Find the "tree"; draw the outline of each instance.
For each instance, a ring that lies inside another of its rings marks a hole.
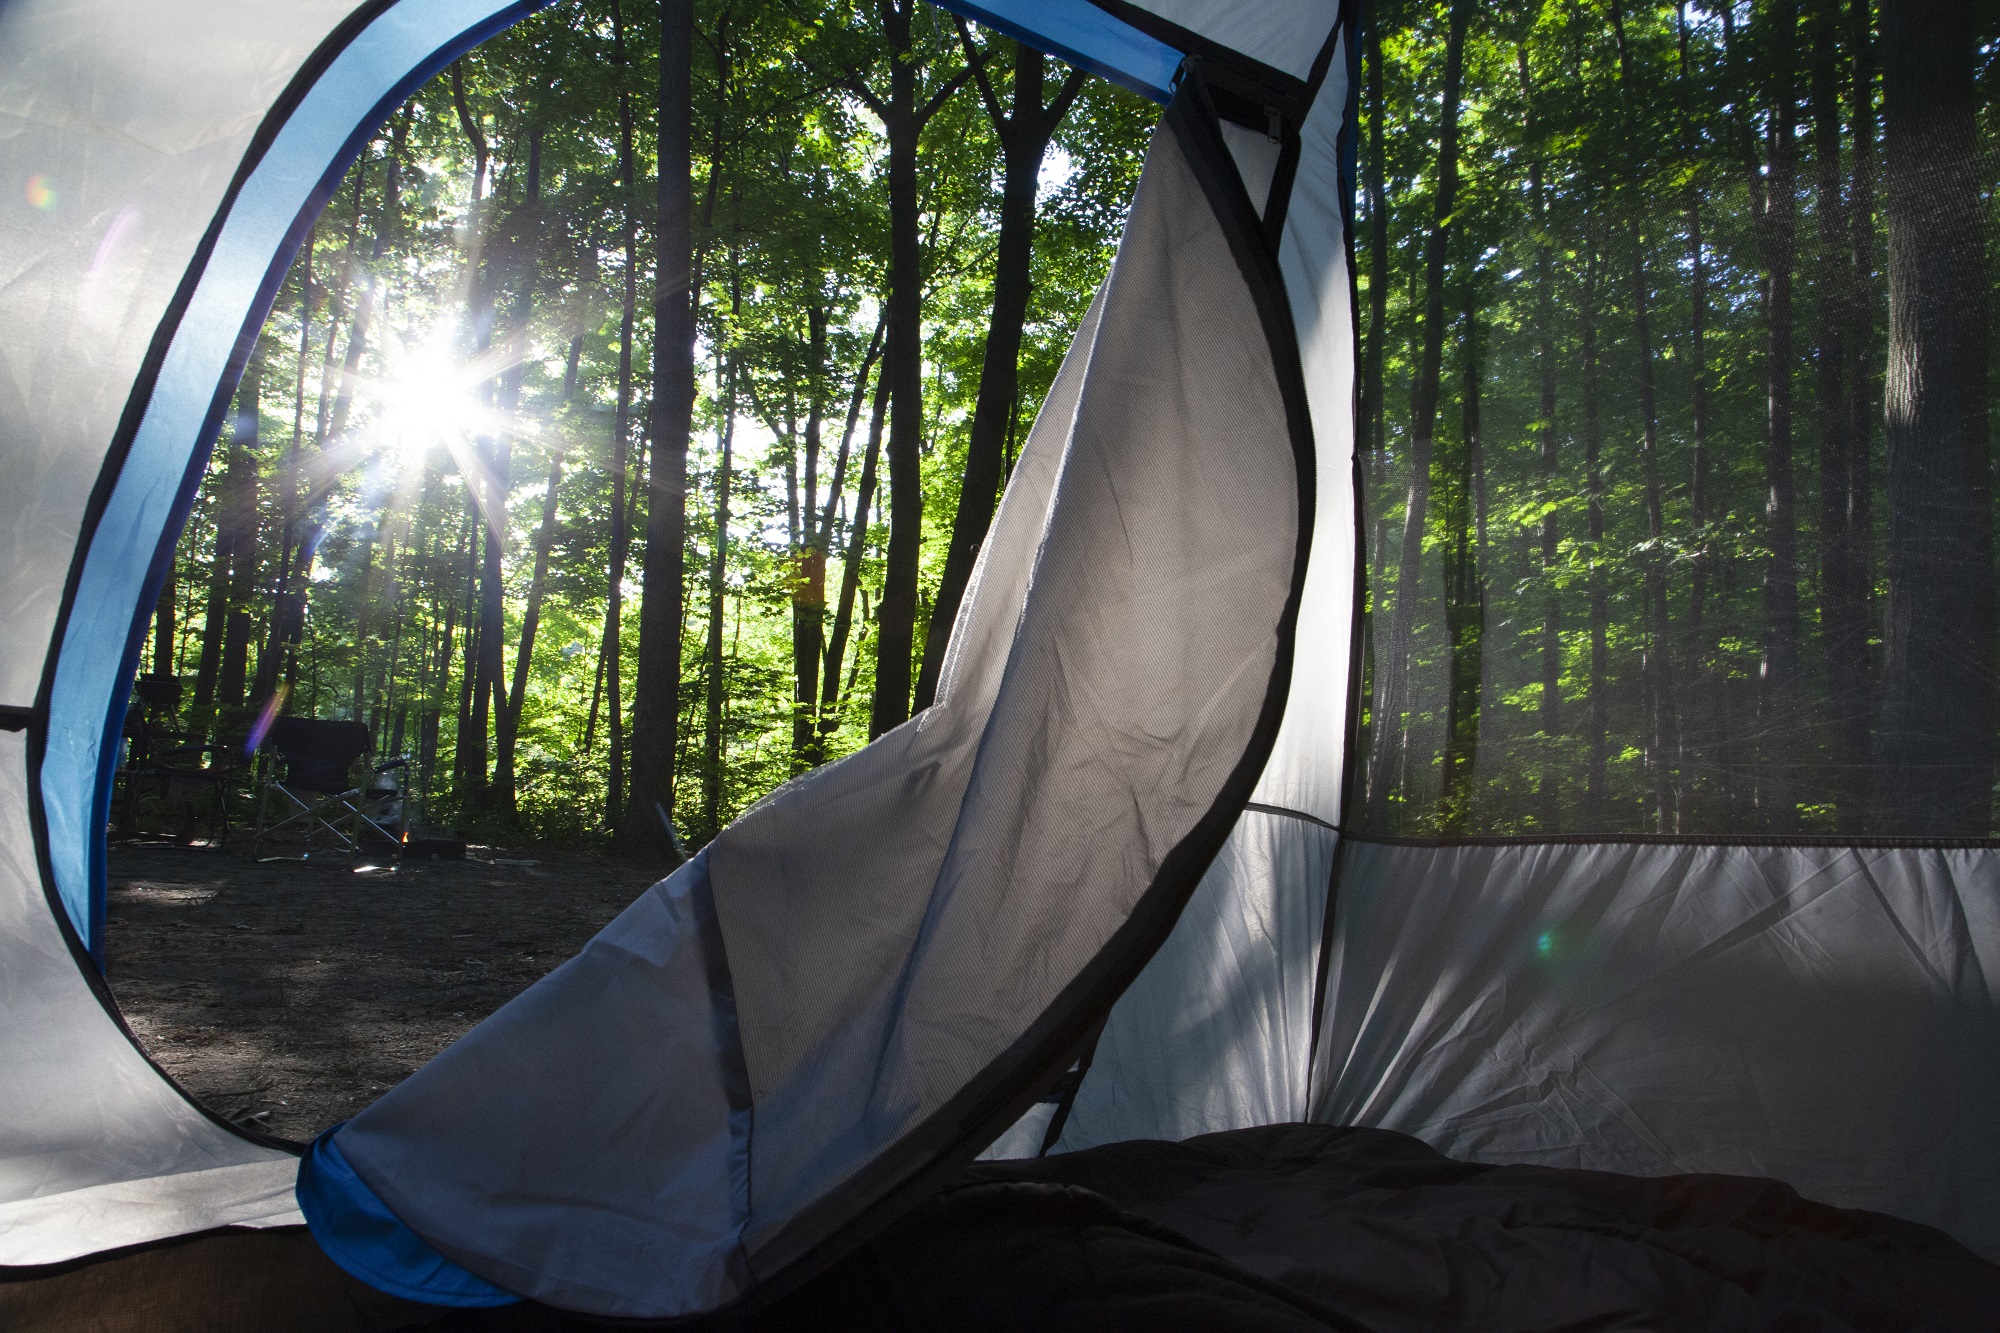
[[[679,857],[672,816],[675,794],[673,765],[678,746],[681,628],[684,619],[687,462],[693,415],[692,167],[691,158],[693,7],[691,0],[662,0],[659,46],[657,224],[651,437],[652,456],[643,577],[647,596],[642,606],[634,714],[632,790],[619,831],[622,851],[668,865]]]
[[[876,678],[870,721],[871,738],[891,729],[909,718],[923,509],[920,448],[924,429],[923,399],[922,226],[918,184],[918,151],[921,132],[972,72],[969,65],[925,85],[924,74],[939,54],[913,30],[912,15],[922,0],[883,0],[879,12],[887,91],[872,89],[856,71],[844,84],[880,118],[886,140],[890,253],[884,369],[891,395],[888,443],[891,531],[877,633]]]
[[[1466,32],[1471,10],[1470,0],[1452,0],[1449,13],[1438,136],[1436,184],[1424,254],[1422,348],[1412,395],[1410,477],[1396,587],[1383,672],[1386,682],[1376,716],[1368,789],[1370,801],[1379,807],[1389,800],[1400,776],[1409,701],[1407,672],[1420,588],[1423,540],[1429,499],[1446,319],[1444,306],[1446,262],[1457,191],[1460,114]]]
[[[1032,249],[1040,174],[1049,143],[1082,86],[1084,71],[1072,70],[1046,106],[1042,103],[1045,63],[1041,53],[1015,43],[1011,112],[1004,107],[963,18],[957,27],[983,103],[1002,145],[1003,178],[998,238],[995,253],[992,305],[957,511],[927,634],[913,705],[919,711],[933,702],[954,622],[995,511],[1002,476],[1004,445],[1017,408],[1020,345],[1030,297]]]
[[[1990,828],[1993,779],[1995,622],[1984,212],[1980,197],[1973,7],[1969,0],[1899,0],[1881,12],[1889,329],[1886,418],[1888,604],[1878,799],[1907,833],[1983,836]]]

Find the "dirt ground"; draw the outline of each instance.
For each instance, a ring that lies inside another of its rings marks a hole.
[[[302,1141],[359,1111],[517,993],[567,959],[658,877],[627,862],[566,852],[472,848],[469,860],[371,868],[347,861],[257,864],[244,849],[113,843],[109,858],[107,977],[129,1024],[145,1049],[183,1088],[221,1116],[266,1132]]]

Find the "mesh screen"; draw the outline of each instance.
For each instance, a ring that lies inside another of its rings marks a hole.
[[[1361,831],[1402,835],[1695,834],[1983,837],[1994,834],[1995,588],[1989,349],[1992,199],[2000,164],[2000,6],[1965,0],[1760,0],[1721,7],[1591,0],[1507,6],[1386,0],[1363,35],[1357,239],[1366,518],[1363,721],[1350,822]]]

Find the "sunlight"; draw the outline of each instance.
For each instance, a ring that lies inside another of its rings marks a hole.
[[[396,373],[369,386],[378,410],[373,434],[406,458],[421,460],[433,446],[453,447],[481,434],[495,434],[502,425],[493,409],[480,401],[480,387],[491,379],[491,367],[470,364],[457,354],[448,336],[431,335],[422,341],[403,345],[387,360],[397,367]]]

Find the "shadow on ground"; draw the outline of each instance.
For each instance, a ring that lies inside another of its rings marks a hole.
[[[361,1110],[510,998],[563,962],[655,880],[649,869],[609,858],[538,850],[474,849],[470,860],[374,868],[347,861],[258,864],[244,850],[114,843],[109,862],[107,977],[129,1025],[148,1053],[187,1091],[223,1117],[268,1133],[302,1141]]]

